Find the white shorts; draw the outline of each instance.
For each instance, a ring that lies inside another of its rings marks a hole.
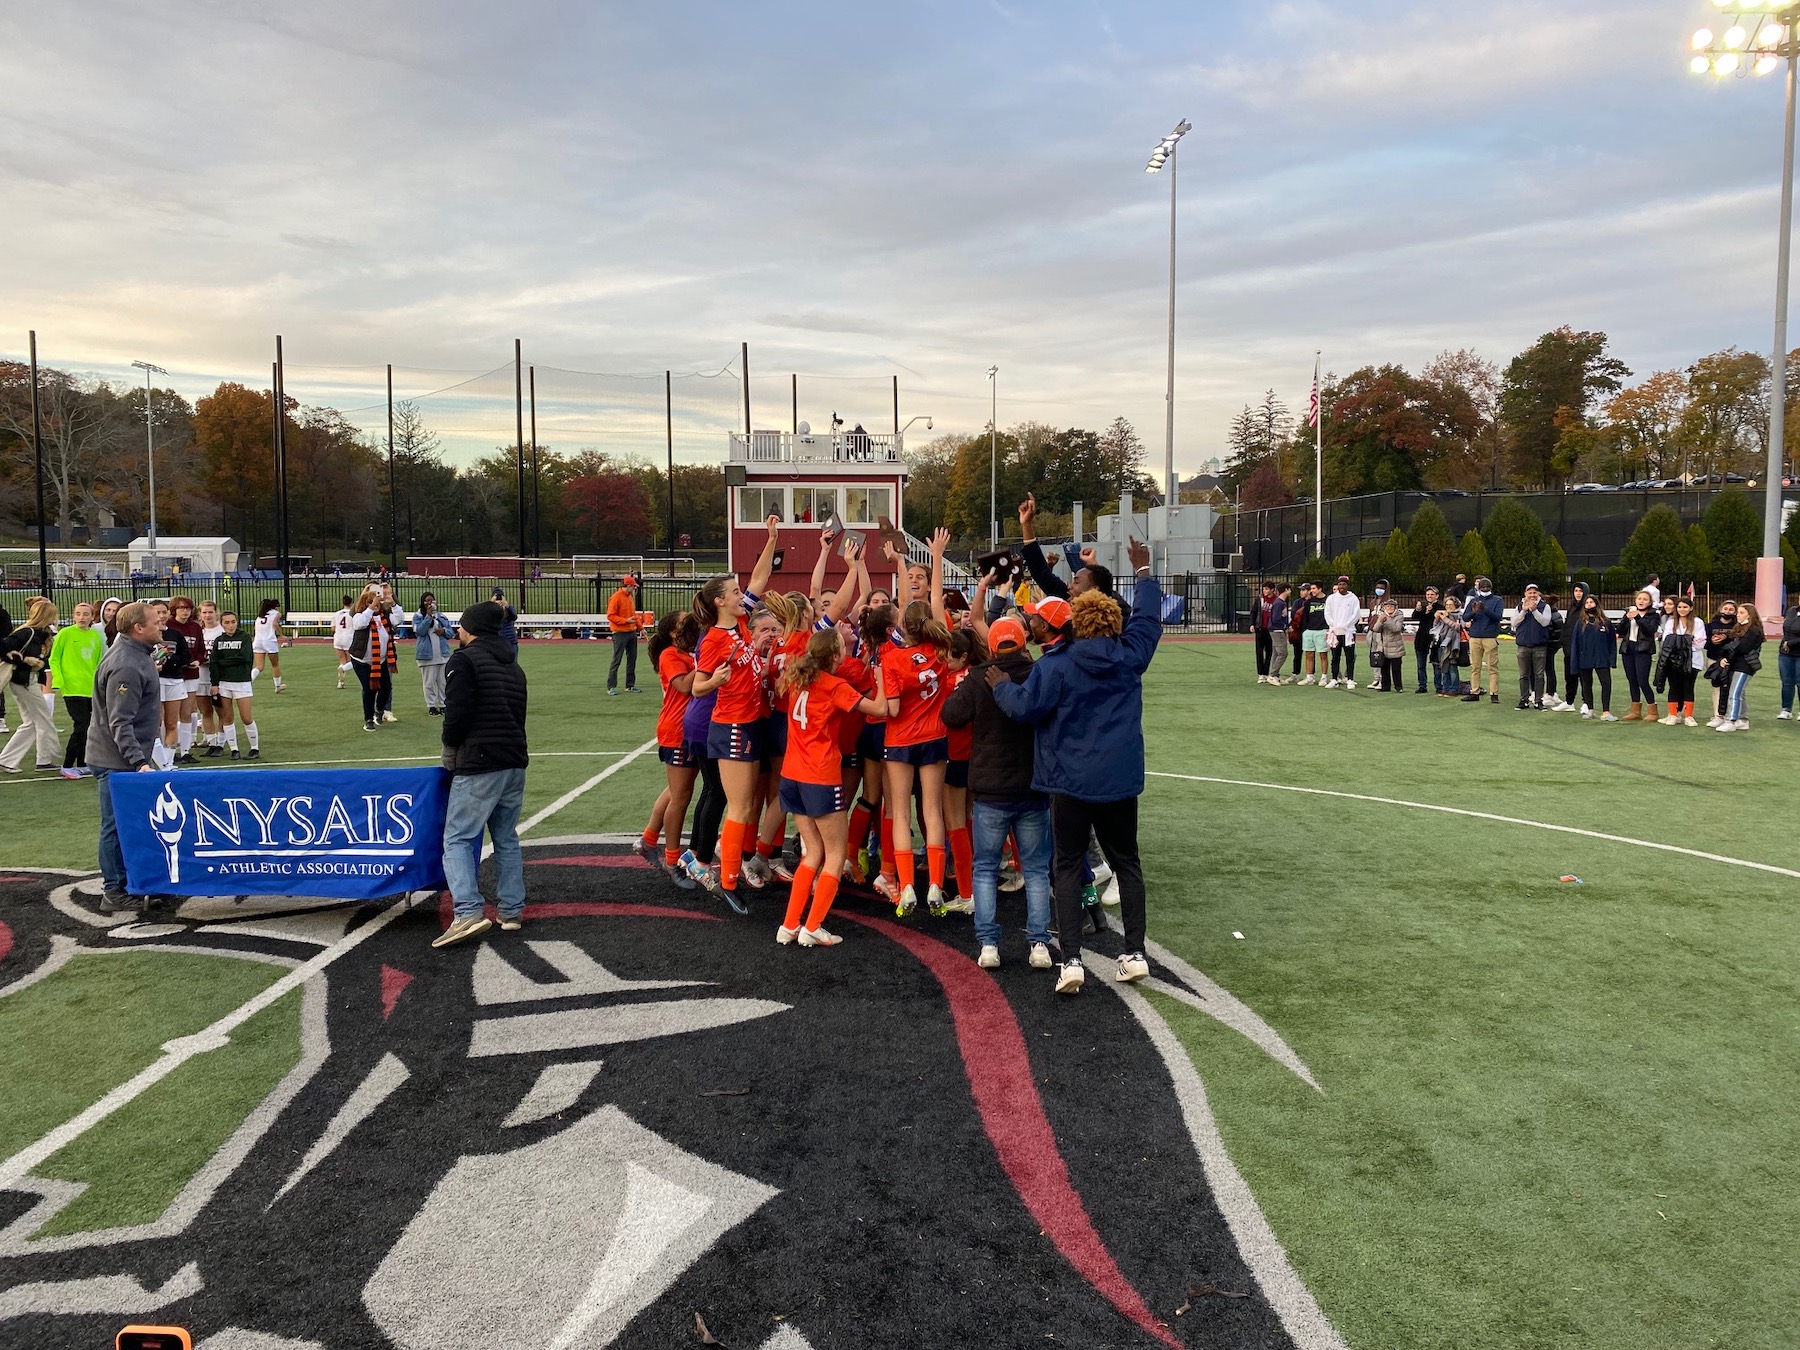
[[[164,703],[178,702],[186,698],[188,693],[188,682],[182,679],[160,678],[160,701]]]
[[[217,686],[219,697],[227,699],[252,699],[254,692],[253,682],[225,682]]]
[[[210,681],[204,674],[199,678],[184,681],[186,690],[189,695],[197,696],[210,691]]]
[[[279,643],[272,640],[253,639],[253,653],[272,654],[279,654]]]

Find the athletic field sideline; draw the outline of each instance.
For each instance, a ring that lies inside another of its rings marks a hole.
[[[1320,1311],[1350,1347],[1792,1346],[1800,1317],[1800,1167],[1791,1140],[1800,942],[1792,918],[1800,858],[1777,795],[1800,754],[1800,726],[1775,721],[1778,684],[1769,670],[1751,683],[1749,733],[1583,721],[1571,714],[1515,712],[1510,645],[1502,645],[1501,704],[1256,684],[1249,643],[1164,643],[1146,681],[1144,719],[1150,771],[1141,828],[1153,940],[1244,1005],[1248,1023],[1167,979],[1145,994],[1191,1055],[1226,1151]],[[0,1100],[0,1139],[8,1156],[156,1054],[161,1041],[199,1029],[283,972],[253,965],[207,987],[206,1006],[170,1011],[158,967],[196,957],[142,950],[109,963],[77,957],[64,984],[0,999],[0,1080],[34,1085]],[[636,832],[663,779],[649,741],[658,695],[606,697],[602,646],[527,643],[521,657],[533,685],[527,838]],[[151,1217],[298,1055],[304,1011],[293,995],[251,1021],[178,1108],[145,1095],[142,1120],[183,1141],[161,1175],[124,1185],[106,1151],[131,1149],[144,1129],[95,1130],[35,1174],[94,1180],[55,1220],[57,1234]],[[257,687],[264,765],[433,762],[438,723],[422,714],[416,669],[403,654],[395,685],[399,724],[365,734],[355,685],[339,693],[330,649],[302,644],[282,653],[290,693]],[[94,868],[94,784],[34,775],[0,778],[0,868]],[[1105,1189],[1105,1151],[1127,1128],[1088,1138],[1050,1103],[1050,1120],[1075,1176],[1103,1178],[1083,1196],[1111,1245],[1133,1248],[1099,1211],[1128,1206],[1172,1242],[1211,1223],[1186,1174]],[[1177,1344],[1273,1344],[1209,1311],[1223,1296],[1195,1294],[1185,1315],[1145,1295]],[[421,979],[457,956],[429,951],[421,915],[379,939],[383,960]],[[1059,1024],[1114,1028],[1120,1000],[1096,989],[1071,1002]],[[853,1024],[811,1070],[828,1082],[855,1069]],[[85,1055],[98,1011],[143,1033]],[[574,895],[608,875],[600,866],[572,881],[533,867],[530,881]],[[32,1259],[0,1252],[0,1315]],[[948,1270],[975,1254],[934,1248],[928,1231],[912,1240]],[[851,921],[840,956],[888,939]],[[1030,987],[1010,956],[1006,989],[1029,1015]],[[0,919],[25,932],[13,898],[0,886]],[[762,1345],[773,1324],[727,1336],[728,1344]],[[1123,1321],[1115,1342],[1123,1346],[1155,1343]],[[966,1092],[926,1064],[918,1081]],[[915,996],[884,973],[881,998]],[[752,906],[773,927],[775,902],[765,892]],[[899,1173],[916,1166],[912,1152],[885,1159]],[[830,1131],[828,1094],[810,1127]],[[1162,1085],[1156,1062],[1135,1070]]]

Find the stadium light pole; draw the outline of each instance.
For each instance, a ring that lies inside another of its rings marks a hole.
[[[991,401],[990,434],[990,552],[998,552],[997,480],[997,383],[998,365],[991,365],[985,376],[990,384]]]
[[[1800,79],[1800,4],[1773,5],[1747,0],[1712,0],[1730,26],[1719,34],[1704,26],[1691,35],[1691,71],[1720,78],[1747,73],[1764,76],[1786,64],[1784,136],[1781,198],[1777,247],[1774,349],[1772,354],[1769,431],[1765,477],[1763,547],[1756,566],[1756,606],[1765,619],[1779,622],[1783,609],[1783,571],[1780,549],[1782,475],[1785,428],[1787,329],[1794,183],[1797,83]]]
[[[1146,174],[1159,173],[1166,163],[1170,173],[1169,298],[1168,316],[1167,355],[1165,478],[1165,506],[1171,508],[1179,504],[1173,455],[1174,423],[1176,257],[1177,143],[1191,128],[1191,123],[1183,118],[1171,132],[1161,140],[1152,152],[1146,167]]]
[[[144,371],[146,386],[146,422],[148,465],[148,489],[149,509],[148,532],[149,553],[154,568],[157,551],[157,538],[154,463],[154,427],[152,407],[152,373],[168,374],[165,368],[141,360],[133,361],[131,365]]]
[[[398,578],[397,539],[397,491],[395,477],[393,387],[392,367],[390,362],[386,368],[387,402],[387,449],[390,556],[390,571]]]

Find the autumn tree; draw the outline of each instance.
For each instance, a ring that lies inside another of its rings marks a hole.
[[[194,405],[193,438],[199,461],[199,480],[203,490],[217,502],[246,513],[273,500],[273,395],[267,391],[253,390],[236,382],[224,382]]]
[[[1500,412],[1509,468],[1516,482],[1553,489],[1562,483],[1567,469],[1559,469],[1557,451],[1571,417],[1585,421],[1595,399],[1618,392],[1630,370],[1606,352],[1608,337],[1601,332],[1579,332],[1565,326],[1546,334],[1508,364],[1501,393]]]
[[[653,535],[647,494],[639,477],[623,469],[610,469],[602,472],[577,477],[569,481],[563,492],[575,520],[591,531],[594,547],[599,552],[643,552]]]
[[[1692,469],[1706,474],[1745,467],[1768,438],[1768,362],[1759,355],[1730,348],[1701,358],[1688,369],[1688,398],[1681,422],[1680,435]]]
[[[1498,485],[1500,446],[1498,415],[1502,376],[1497,365],[1470,349],[1443,352],[1424,367],[1418,378],[1426,388],[1425,401],[1431,415],[1436,446],[1426,483],[1431,487],[1467,489]]]
[[[1681,456],[1679,438],[1688,405],[1688,376],[1682,371],[1670,370],[1653,373],[1636,385],[1620,390],[1605,406],[1604,411],[1614,445],[1626,463],[1625,481],[1665,477],[1677,472]]]
[[[48,507],[53,513],[63,538],[68,539],[75,515],[99,504],[109,468],[122,460],[134,431],[140,438],[144,431],[140,402],[138,423],[131,425],[129,405],[118,390],[105,382],[42,366],[38,372],[39,411]],[[32,412],[31,368],[27,363],[0,361],[0,425],[8,434],[4,443],[16,468],[35,476],[35,455],[31,438]]]

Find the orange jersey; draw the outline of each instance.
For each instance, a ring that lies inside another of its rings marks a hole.
[[[771,711],[785,714],[789,707],[789,695],[780,691],[780,681],[790,661],[804,654],[811,636],[811,632],[804,632],[781,639],[772,649],[768,660],[770,696],[769,700]]]
[[[950,687],[943,657],[937,648],[927,643],[906,647],[888,647],[880,660],[889,701],[899,700],[899,711],[888,720],[885,744],[890,747],[905,747],[943,738],[948,734],[940,713]]]
[[[748,624],[741,618],[735,629],[710,628],[705,635],[697,654],[697,669],[703,674],[711,674],[728,664],[732,674],[726,684],[718,688],[711,721],[721,724],[744,724],[761,720],[768,712],[764,682],[766,663],[755,651]]]
[[[682,692],[674,686],[674,679],[693,673],[696,668],[695,657],[670,646],[663,651],[658,662],[657,672],[663,688],[663,705],[657,724],[657,742],[660,747],[680,746],[683,742],[683,718],[691,699],[691,694]]]
[[[841,738],[844,720],[865,696],[852,685],[834,674],[820,673],[805,688],[794,692],[789,720],[788,748],[782,766],[782,775],[794,782],[837,787],[843,782]]]
[[[874,698],[876,691],[875,679],[869,668],[861,659],[854,657],[843,657],[833,674],[856,689],[864,698]],[[847,756],[855,751],[857,741],[868,719],[864,713],[849,712],[841,719],[839,731],[839,748]]]
[[[967,761],[972,758],[973,728],[972,723],[947,729],[949,746],[948,752],[951,761]],[[970,668],[966,666],[949,674],[949,689],[953,692],[970,674]]]

